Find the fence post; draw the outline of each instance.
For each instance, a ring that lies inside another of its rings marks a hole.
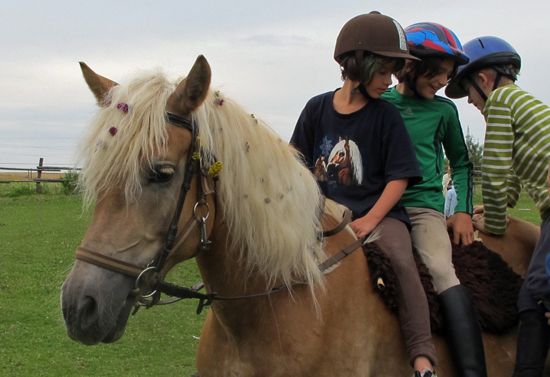
[[[38,170],[37,175],[37,179],[40,180],[42,172],[41,168],[43,165],[43,158],[40,158],[39,160],[39,164],[37,167]],[[41,193],[40,181],[37,181],[36,186],[36,193],[39,194]]]

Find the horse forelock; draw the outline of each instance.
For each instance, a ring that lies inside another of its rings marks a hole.
[[[84,166],[80,179],[80,185],[84,193],[85,203],[89,204],[110,190],[115,188],[123,190],[127,200],[135,199],[141,191],[140,176],[146,164],[151,164],[154,154],[162,153],[167,143],[167,126],[165,118],[165,108],[167,100],[176,87],[176,83],[169,81],[160,70],[142,73],[124,84],[113,87],[105,101],[108,105],[99,109],[89,125],[80,146],[79,162]]]
[[[233,249],[241,252],[241,257],[250,271],[260,272],[272,282],[282,279],[286,283],[299,280],[315,281],[321,277],[316,263],[325,258],[316,235],[320,227],[319,211],[322,200],[316,180],[307,168],[299,162],[298,152],[284,141],[262,121],[254,117],[234,101],[213,90],[206,101],[195,113],[202,145],[224,164],[219,179],[219,201],[223,207],[224,217],[231,236]]]

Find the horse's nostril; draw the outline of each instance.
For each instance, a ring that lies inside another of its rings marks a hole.
[[[86,328],[93,325],[97,322],[98,318],[98,310],[96,300],[89,296],[86,296],[82,301],[78,311],[82,328]]]

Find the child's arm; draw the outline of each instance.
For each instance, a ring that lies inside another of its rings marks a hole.
[[[449,160],[452,171],[452,177],[455,188],[457,199],[457,204],[455,208],[454,213],[447,222],[447,225],[453,229],[453,242],[456,244],[470,245],[474,239],[474,230],[471,217],[473,212],[472,185],[473,185],[473,165],[469,160],[467,147],[464,141],[464,137],[456,109],[452,116],[448,118],[447,127],[443,141],[445,152]]]
[[[473,214],[473,200],[472,196],[473,182],[473,164],[470,162],[467,148],[458,115],[458,113],[455,108],[452,113],[446,118],[445,129],[442,140],[445,153],[449,161],[452,172],[452,177],[457,197],[457,205],[455,209],[455,213],[461,212],[469,214]]]
[[[379,223],[395,205],[399,200],[407,187],[408,183],[408,178],[402,178],[404,179],[399,179],[388,182],[382,194],[376,203],[368,213],[364,217],[357,219],[350,224],[350,226],[358,238],[366,236],[372,232]]]
[[[316,124],[312,120],[313,114],[312,116],[311,105],[312,100],[310,100],[303,109],[298,120],[290,140],[290,144],[300,152],[304,160],[305,165],[311,170],[314,170],[315,161],[313,161],[313,157],[315,137],[315,130]]]
[[[488,101],[486,105],[486,113],[487,127],[485,139],[482,172],[482,195],[485,215],[484,218],[484,227],[487,232],[498,234],[504,234],[506,229],[506,210],[508,202],[508,186],[512,163],[513,153],[514,133],[512,127],[512,117],[510,108],[504,104],[493,101]]]

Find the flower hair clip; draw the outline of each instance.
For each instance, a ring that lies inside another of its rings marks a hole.
[[[121,111],[126,114],[129,110],[129,108],[128,104],[122,102],[117,104],[117,109]]]
[[[223,105],[224,101],[225,100],[219,97],[220,96],[220,92],[219,90],[215,92],[216,99],[216,103],[221,106]]]
[[[116,108],[126,114],[127,113],[129,112],[130,108],[128,104],[126,103],[121,102],[117,104]],[[107,108],[111,106],[112,102],[110,100],[103,105],[103,107]]]
[[[220,171],[222,170],[223,166],[222,162],[218,161],[215,161],[210,167],[208,172],[209,176],[213,178],[217,178]]]

